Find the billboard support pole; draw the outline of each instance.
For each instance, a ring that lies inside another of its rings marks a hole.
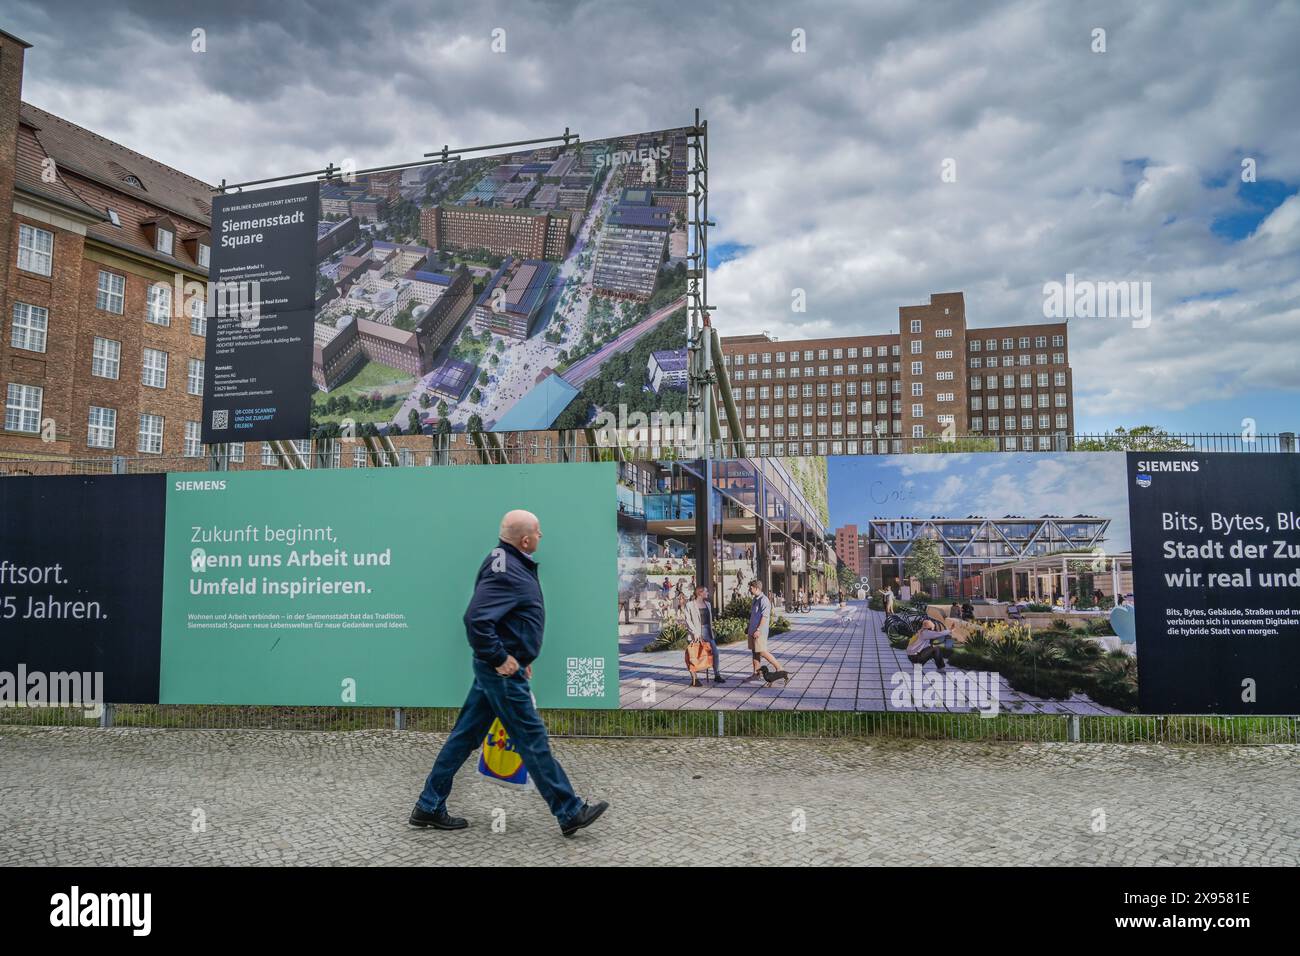
[[[691,153],[690,173],[692,180],[691,198],[693,215],[690,220],[692,248],[688,255],[687,290],[689,321],[688,344],[688,408],[694,424],[693,455],[706,458],[715,455],[714,438],[718,434],[716,399],[714,389],[720,375],[725,377],[725,368],[715,367],[715,353],[707,292],[708,246],[707,229],[712,224],[708,215],[708,163],[707,120],[702,120],[697,107],[688,139],[688,149]]]

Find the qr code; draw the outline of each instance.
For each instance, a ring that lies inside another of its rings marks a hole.
[[[229,428],[229,410],[221,410],[214,410],[212,414],[212,430],[224,430]]]
[[[567,662],[567,697],[599,697],[604,695],[605,685],[605,657],[568,657]]]

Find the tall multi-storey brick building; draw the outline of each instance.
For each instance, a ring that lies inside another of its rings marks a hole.
[[[570,219],[568,215],[528,208],[479,207],[444,204],[423,209],[420,215],[420,235],[433,247],[440,250],[484,250],[497,255],[533,259],[561,260],[568,251]]]
[[[202,299],[187,292],[206,283],[212,189],[208,185],[20,100],[26,42],[0,33],[0,309],[0,396],[5,402],[0,454],[70,456],[202,454],[199,433],[206,326]]]
[[[1065,323],[973,328],[967,326],[963,293],[932,294],[929,304],[900,307],[899,333],[779,342],[763,334],[723,337],[723,352],[749,455],[810,455],[903,452],[943,436],[984,438],[1001,450],[1049,450],[1059,447],[1074,429],[1072,378],[1068,358],[1068,335]]]

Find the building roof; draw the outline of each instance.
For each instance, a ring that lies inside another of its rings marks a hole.
[[[609,226],[637,229],[669,230],[672,226],[672,210],[667,207],[659,207],[640,205],[619,204],[614,207],[608,219]]]
[[[525,395],[493,426],[493,431],[520,431],[548,429],[555,420],[579,393],[579,389],[571,385],[561,375],[553,374],[545,378]]]
[[[452,281],[452,276],[440,273],[420,270],[409,270],[403,277],[407,279],[445,286],[449,286]]]
[[[138,196],[140,200],[194,221],[210,226],[212,186],[70,122],[27,103],[21,103],[20,120],[35,129],[37,138],[45,150],[60,166],[128,195]],[[141,189],[126,183],[128,175],[140,180]]]
[[[371,336],[391,342],[396,345],[410,347],[416,337],[415,332],[405,331],[391,326],[365,319],[356,319],[357,331],[362,334]]]
[[[213,187],[32,105],[20,103],[16,180],[21,189],[60,203],[98,219],[87,227],[87,237],[149,258],[165,265],[203,274],[208,270],[198,264],[185,242],[209,233]],[[171,256],[158,252],[144,226],[166,220],[176,234]],[[54,161],[52,182],[42,177],[47,159]],[[114,226],[106,212],[111,208],[122,224]]]
[[[687,370],[687,353],[685,349],[663,350],[651,352],[651,356],[664,372],[681,372]]]
[[[473,378],[476,368],[473,364],[450,358],[430,374],[427,387],[439,394],[457,399],[462,395]]]

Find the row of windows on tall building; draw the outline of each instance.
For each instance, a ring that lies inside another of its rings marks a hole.
[[[775,421],[770,425],[761,422],[768,416],[759,415],[760,422],[757,426],[751,423],[745,425],[745,438],[784,438],[870,435],[901,434],[903,423],[899,420],[876,419],[874,423],[869,419],[861,419],[853,418],[845,420],[788,422]],[[1046,431],[1067,429],[1069,416],[1065,413],[1022,414],[1018,419],[1013,413],[1005,416],[977,417],[971,420],[972,430],[978,432],[1002,430]],[[940,426],[954,423],[954,415],[938,414],[936,420]],[[913,425],[913,437],[924,437],[926,433],[924,425]],[[923,417],[921,406],[912,406],[913,417]],[[892,411],[896,415],[900,409],[896,407]],[[864,409],[864,414],[869,414],[869,409]]]
[[[754,353],[740,353],[724,355],[724,363],[739,366],[805,361],[819,361],[896,356],[900,356],[900,344],[890,344],[877,346],[845,347]],[[1049,339],[1053,348],[1063,348],[1065,344],[1065,335],[1057,334],[1050,336],[1041,335],[1035,336],[1005,337],[1000,340],[1002,350],[1038,348],[1047,348]],[[970,352],[997,351],[999,342],[998,338],[969,339],[968,347]],[[950,329],[940,329],[935,331],[938,338],[951,337],[954,332]],[[921,333],[920,320],[912,320],[911,333]]]
[[[834,397],[859,395],[857,382],[834,382],[802,385],[746,386],[742,398],[747,401],[804,397]],[[1013,374],[1002,375],[1001,387],[1005,389],[1044,389],[1050,386],[1062,388],[1067,385],[1066,372],[1057,372],[1049,377],[1049,373],[1023,373],[1018,378]],[[861,383],[861,394],[866,397],[874,392],[878,395],[901,393],[901,380],[877,380],[874,384],[868,380]],[[973,376],[969,383],[970,390],[984,390],[984,376]],[[999,385],[998,375],[989,375],[987,381],[989,390],[997,389]],[[922,394],[923,382],[911,382],[911,390],[914,397]],[[937,372],[936,381],[952,381],[952,372]],[[922,374],[919,369],[913,368],[913,374]]]
[[[903,452],[904,438],[867,438],[859,440],[840,440],[769,442],[746,442],[744,454],[748,457],[832,455],[883,454],[897,454]],[[1056,440],[1051,436],[1039,435],[1015,436],[1002,434],[999,438],[1000,447],[1006,451],[1050,451],[1054,449]],[[913,431],[913,438],[926,438],[917,425]]]
[[[39,353],[45,352],[48,321],[48,312],[43,308],[19,302],[14,305],[11,327],[10,343],[12,347]],[[93,342],[90,372],[92,376],[115,380],[119,379],[121,362],[121,341],[95,336]],[[162,350],[147,347],[143,349],[141,380],[143,385],[164,390],[167,386],[170,354]],[[189,395],[202,396],[205,361],[201,359],[188,358],[186,389]]]
[[[26,224],[19,224],[18,268],[33,273],[48,276],[52,274],[54,243],[54,234],[50,231]],[[163,255],[174,256],[176,234],[159,223],[154,230],[154,249]],[[206,243],[198,242],[196,246],[196,260],[202,268],[209,268],[210,250]],[[109,212],[114,225],[121,225],[115,211],[110,208]]]
[[[796,366],[776,368],[733,368],[728,375],[734,381],[780,380],[797,378],[834,377],[865,375],[876,374],[899,374],[902,364],[898,362],[880,362],[874,366],[870,363],[827,366]],[[1015,355],[1000,356],[1002,367],[1022,367],[1034,365],[1065,365],[1065,353],[1050,353],[1040,353],[1034,354],[1023,353]],[[984,356],[969,359],[969,369],[998,368],[999,356],[988,356],[986,367]],[[935,359],[942,361],[951,359],[954,354],[950,351],[939,350],[935,354]],[[912,362],[913,374],[920,374],[916,370],[918,363]],[[920,354],[920,349],[913,349],[911,354]]]
[[[21,224],[18,263],[19,269],[47,276],[52,273],[52,257],[53,235],[48,231]],[[108,270],[99,270],[95,308],[113,314],[124,314],[125,308],[126,276]],[[166,283],[159,282],[150,286],[145,318],[151,323],[163,326],[170,326],[173,313],[173,288]],[[200,297],[194,296],[187,302],[191,331],[195,335],[206,335],[205,301]],[[24,321],[38,322],[43,333],[49,313],[43,308],[19,302],[15,307],[15,319],[20,305],[30,317],[24,315]],[[39,338],[43,346],[35,351],[43,351],[44,335]]]

